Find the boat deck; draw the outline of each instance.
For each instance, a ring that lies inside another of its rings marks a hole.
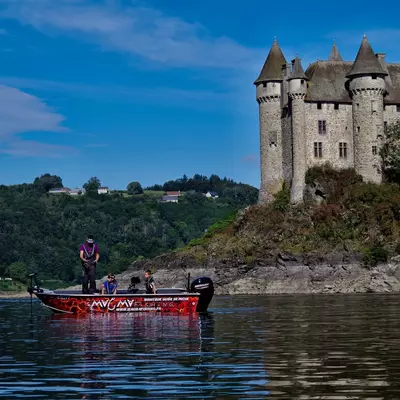
[[[144,289],[140,289],[133,291],[129,291],[125,289],[118,290],[116,295],[110,294],[106,294],[102,295],[101,291],[96,293],[90,294],[83,294],[81,290],[53,290],[43,289],[42,288],[43,292],[38,294],[52,295],[73,296],[73,297],[78,296],[115,296],[154,296],[183,295],[198,296],[200,293],[188,293],[187,289],[181,288],[158,288],[156,294],[146,294],[146,291]]]

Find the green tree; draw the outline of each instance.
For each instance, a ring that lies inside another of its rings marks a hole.
[[[41,191],[47,192],[52,189],[57,188],[61,188],[63,187],[62,178],[56,175],[51,175],[47,173],[40,176],[41,177],[36,177],[33,183],[35,187],[39,189]]]
[[[389,182],[400,183],[400,119],[394,123],[388,125],[386,129],[384,140],[380,152],[382,172],[384,176],[385,180]]]
[[[8,275],[14,280],[25,283],[27,282],[28,269],[27,265],[23,262],[13,262],[8,268]]]
[[[133,195],[137,194],[141,194],[143,193],[143,189],[140,183],[136,181],[132,182],[130,182],[127,186],[127,190],[128,194]]]
[[[88,192],[97,192],[97,191],[101,186],[101,181],[96,177],[91,177],[88,181],[88,182],[83,185],[83,188]]]

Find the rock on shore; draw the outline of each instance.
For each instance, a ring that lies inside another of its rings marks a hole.
[[[400,256],[392,258],[389,263],[381,265],[368,269],[355,260],[350,263],[335,262],[322,264],[309,263],[306,265],[299,263],[297,259],[290,256],[280,255],[274,264],[268,262],[250,266],[233,260],[217,261],[210,260],[203,265],[199,265],[193,258],[182,253],[169,253],[151,260],[144,260],[136,263],[123,273],[116,276],[120,287],[128,287],[132,276],[139,276],[143,283],[143,273],[145,269],[151,269],[154,273],[154,279],[159,287],[185,287],[187,283],[187,273],[191,274],[191,281],[197,277],[206,276],[210,277],[214,282],[216,294],[227,294],[231,295],[248,294],[308,293],[355,293],[376,292],[387,293],[400,291]],[[98,281],[100,285],[102,280]]]
[[[139,261],[134,264],[123,273],[116,275],[120,289],[128,288],[132,276],[139,276],[142,282],[137,286],[142,288],[144,283],[143,273],[147,269],[152,270],[154,278],[158,287],[187,287],[187,274],[190,273],[190,282],[198,277],[207,276],[213,280],[216,295],[264,294],[361,293],[373,292],[380,293],[400,292],[400,256],[392,258],[389,263],[379,265],[369,270],[354,258],[348,264],[332,259],[330,263],[315,264],[319,260],[307,260],[307,265],[299,262],[299,258],[282,254],[273,263],[271,259],[261,261],[256,265],[247,265],[238,260],[218,260],[209,259],[203,266],[188,254],[178,252],[165,254],[150,260]],[[106,276],[95,283],[99,289]],[[22,296],[18,294],[5,297],[27,297],[27,293]],[[81,289],[79,284],[68,289]]]

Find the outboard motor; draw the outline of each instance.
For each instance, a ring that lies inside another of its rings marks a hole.
[[[128,292],[133,293],[137,293],[139,289],[136,288],[136,284],[139,284],[141,281],[139,277],[133,276],[131,279],[130,284],[128,288]]]
[[[194,280],[191,285],[190,290],[192,292],[200,293],[199,299],[196,311],[199,312],[206,312],[211,301],[213,297],[214,292],[214,288],[213,281],[208,277],[201,277]]]

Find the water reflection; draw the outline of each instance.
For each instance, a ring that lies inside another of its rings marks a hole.
[[[178,393],[189,398],[192,393],[189,384],[191,377],[200,375],[194,366],[201,364],[203,356],[212,351],[214,332],[214,319],[212,314],[181,316],[155,315],[150,313],[136,314],[97,314],[80,317],[51,314],[45,317],[38,317],[32,322],[27,341],[27,330],[17,326],[21,320],[9,321],[3,324],[0,336],[3,353],[0,358],[0,399],[4,394],[6,398],[18,397],[62,399],[67,398],[95,399],[124,398],[128,392],[130,398],[157,398],[163,394],[176,391],[176,386],[182,386]],[[17,386],[9,383],[22,380],[23,384]],[[6,369],[12,364],[19,367]]]
[[[28,302],[0,302],[0,398],[79,399],[125,399],[129,398],[162,399],[355,399],[400,399],[400,310],[398,297],[394,295],[368,295],[338,296],[258,296],[216,297],[210,314],[202,316],[165,316],[149,314],[127,314],[91,315],[81,318],[45,314],[36,308],[30,324],[25,312]]]

